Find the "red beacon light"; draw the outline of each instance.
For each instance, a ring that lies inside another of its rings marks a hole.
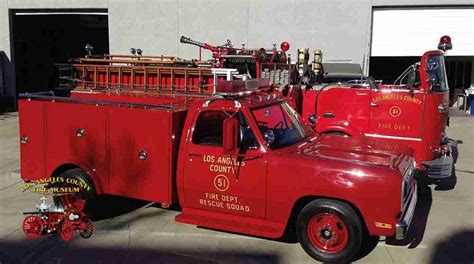
[[[287,42],[285,41],[281,43],[280,47],[283,52],[285,52],[289,50],[290,46],[291,45]]]
[[[439,42],[438,47],[439,50],[443,50],[445,52],[452,49],[451,37],[447,35],[445,35],[441,37]]]

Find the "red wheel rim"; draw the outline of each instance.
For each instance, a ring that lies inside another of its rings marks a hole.
[[[24,233],[29,239],[33,239],[38,238],[41,236],[42,232],[42,225],[40,217],[31,215],[24,219],[22,227]]]
[[[340,217],[334,214],[328,213],[319,213],[311,218],[308,224],[307,229],[307,234],[310,242],[318,249],[324,252],[329,253],[336,253],[342,250],[347,246],[348,242],[348,233],[347,228],[345,224]]]
[[[60,236],[65,242],[72,240],[74,233],[73,223],[69,220],[65,220],[61,225]]]
[[[86,200],[85,200],[81,197],[79,193],[75,194],[70,194],[59,196],[61,197],[61,201],[64,207],[66,208],[66,207],[70,208],[75,212],[81,212],[84,208],[86,204]]]

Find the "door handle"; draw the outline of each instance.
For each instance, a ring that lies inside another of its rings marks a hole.
[[[27,144],[28,142],[28,138],[29,140],[28,136],[23,136],[20,138],[21,144]]]
[[[251,156],[247,156],[241,157],[242,159],[242,161],[249,161],[257,159],[263,158],[263,155],[253,155]],[[238,158],[240,158],[239,156]]]
[[[188,153],[189,162],[190,161],[194,160],[192,159],[194,158],[198,158],[202,156],[202,154]]]
[[[334,118],[335,116],[336,115],[331,112],[325,112],[322,116],[322,117],[327,118]]]
[[[377,103],[371,102],[370,105],[372,107],[378,107],[379,105]]]
[[[85,134],[85,130],[82,128],[78,128],[76,131],[76,136],[80,138],[84,137]]]
[[[365,92],[356,92],[356,95],[363,96],[363,95],[367,95],[367,93]]]

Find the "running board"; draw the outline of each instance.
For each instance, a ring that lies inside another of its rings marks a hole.
[[[285,224],[276,222],[272,222],[265,220],[233,215],[186,208],[183,208],[183,212],[175,217],[176,222],[184,223],[215,229],[234,232],[270,238],[278,238],[283,235],[285,228]]]

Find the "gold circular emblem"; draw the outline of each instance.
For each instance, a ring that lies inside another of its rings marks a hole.
[[[230,186],[228,178],[224,175],[220,174],[216,176],[214,180],[214,184],[215,188],[219,191],[226,191],[229,187]]]
[[[390,115],[393,117],[399,117],[401,114],[401,108],[397,106],[392,106],[389,110]]]

